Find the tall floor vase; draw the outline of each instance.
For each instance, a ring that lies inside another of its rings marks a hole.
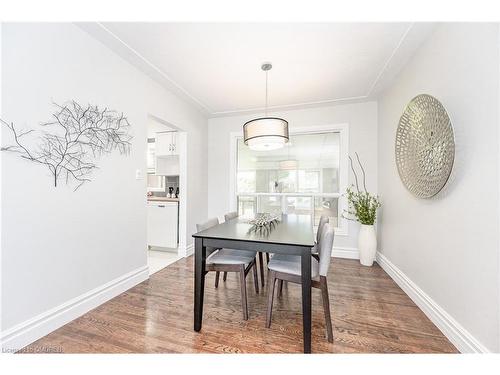
[[[358,240],[358,247],[360,258],[360,263],[365,266],[372,266],[374,259],[375,261],[376,249],[377,243],[375,230],[373,225],[367,225],[361,224]]]

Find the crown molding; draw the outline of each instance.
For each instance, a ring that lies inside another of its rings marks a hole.
[[[401,71],[408,63],[418,48],[422,45],[424,41],[428,39],[437,26],[437,23],[429,22],[415,22],[410,24],[399,40],[393,51],[384,64],[378,75],[365,95],[371,98],[376,98],[394,81]]]
[[[102,43],[121,57],[168,90],[177,95],[182,99],[193,105],[206,116],[213,112],[211,108],[186,90],[186,89],[158,67],[150,61],[139,52],[115,34],[100,22],[84,22],[82,23],[74,23],[80,28]]]
[[[179,90],[207,112],[211,113],[211,109],[208,106],[191,94],[184,88],[162,70],[155,65],[146,58],[136,50],[120,38],[110,30],[104,26],[101,22],[96,22],[100,27],[114,38],[125,47],[127,48],[140,59],[146,64],[153,69],[168,81]]]
[[[414,30],[415,23],[411,23],[405,31],[380,70],[378,74],[365,95],[363,95],[352,97],[329,99],[319,101],[315,101],[272,106],[268,107],[268,109],[273,110],[296,109],[301,109],[315,107],[319,107],[339,103],[354,103],[362,101],[366,101],[374,98],[374,90],[378,85],[382,86],[381,83],[385,74],[387,73],[389,67],[396,57],[397,56],[412,30]],[[258,107],[256,108],[231,110],[225,111],[217,111],[210,114],[210,117],[221,117],[247,114],[261,112],[265,110],[265,107]]]
[[[192,104],[197,108],[206,116],[210,118],[240,115],[254,113],[262,112],[266,109],[263,107],[217,111],[213,110],[172,78],[161,69],[150,61],[139,52],[124,41],[117,35],[100,22],[93,22],[89,23],[77,23],[78,26],[100,41],[109,48],[166,88]],[[369,100],[375,97],[376,92],[380,92],[384,85],[383,81],[385,76],[390,76],[388,73],[391,65],[402,48],[413,30],[415,30],[415,23],[411,23],[401,37],[391,54],[387,59],[365,95],[351,97],[327,99],[318,101],[305,102],[277,105],[268,107],[269,110],[303,109],[308,108],[325,106],[338,103],[354,103]],[[390,77],[387,78],[385,84],[390,81]]]
[[[375,87],[379,82],[381,78],[387,70],[388,67],[390,63],[393,59],[394,57],[400,49],[401,46],[407,37],[409,32],[413,28],[414,24],[412,22],[403,34],[398,43],[393,50],[391,54],[386,61],[379,73],[367,92],[366,96],[370,96],[373,91]]]
[[[273,111],[288,109],[301,109],[313,107],[317,107],[326,106],[330,104],[341,102],[345,102],[352,103],[362,101],[368,99],[368,96],[361,96],[340,98],[317,101],[297,103],[280,105],[270,106],[266,108],[269,110],[275,110]],[[242,114],[256,113],[265,111],[265,107],[254,107],[254,108],[223,111],[213,112],[210,117],[220,117],[237,115]]]

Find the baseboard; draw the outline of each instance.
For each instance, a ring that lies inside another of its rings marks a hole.
[[[377,262],[384,270],[400,287],[453,344],[461,353],[488,353],[491,352],[474,337],[450,315],[442,308],[428,295],[422,290],[397,267],[382,254],[377,251]]]
[[[335,247],[334,245],[332,253],[332,257],[348,259],[359,259],[359,252],[357,248],[343,247]]]
[[[136,285],[149,278],[148,266],[144,266],[119,277],[88,292],[70,300],[52,309],[2,332],[1,337],[1,341],[2,353],[14,352],[26,346],[62,326]]]
[[[185,257],[187,257],[193,254],[194,252],[194,243],[191,244],[186,246]]]
[[[193,254],[194,252],[194,243],[192,243],[188,245],[187,246],[179,247],[178,255],[182,257],[187,257]]]
[[[177,253],[179,257],[186,257],[186,246],[182,244],[179,243]]]

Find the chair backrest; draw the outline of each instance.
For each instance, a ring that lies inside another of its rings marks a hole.
[[[219,221],[217,217],[213,218],[208,219],[206,222],[200,224],[196,224],[197,230],[198,232],[203,231],[212,227],[219,224]]]
[[[224,215],[225,222],[226,221],[228,221],[235,218],[239,216],[238,213],[239,212],[230,212]]]
[[[316,242],[319,244],[322,231],[323,226],[328,223],[329,223],[329,217],[325,215],[321,215],[318,227],[317,236]]]
[[[318,250],[319,254],[319,274],[322,276],[327,276],[328,271],[331,259],[332,249],[333,251],[334,231],[333,226],[326,222],[323,227],[320,238]]]
[[[219,224],[219,221],[217,217],[209,219],[205,222],[200,224],[196,224],[197,230],[199,232],[210,228],[214,226]],[[210,255],[212,253],[217,249],[212,247],[207,247],[206,250],[206,256]]]

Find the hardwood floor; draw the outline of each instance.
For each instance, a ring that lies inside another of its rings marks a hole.
[[[300,286],[289,283],[283,289],[283,298],[275,298],[271,329],[265,329],[266,297],[267,287],[257,295],[254,290],[252,276],[247,279],[249,310],[249,321],[242,321],[240,291],[236,273],[229,274],[226,282],[221,281],[218,289],[214,288],[214,273],[209,273],[206,279],[203,327],[200,333],[193,331],[193,257],[182,259],[151,276],[149,280],[142,283],[46,336],[24,349],[28,352],[39,351],[41,347],[57,352],[70,353],[301,353],[303,348]],[[327,342],[320,290],[312,290],[312,353],[456,353],[456,349],[379,266],[363,267],[356,260],[332,259],[328,284],[332,314],[334,340],[333,344]]]

